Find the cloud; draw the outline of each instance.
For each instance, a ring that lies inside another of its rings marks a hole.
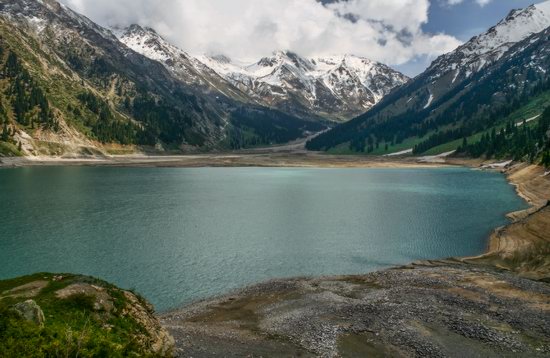
[[[464,0],[444,0],[444,1],[447,5],[452,6],[460,4],[464,2]],[[480,6],[483,7],[493,1],[491,0],[472,0]]]
[[[167,39],[190,53],[222,53],[236,59],[247,60],[255,59],[269,54],[275,50],[287,49],[308,56],[350,53],[360,55],[392,65],[398,65],[421,56],[433,57],[456,48],[460,43],[456,38],[445,34],[430,34],[423,32],[422,27],[428,20],[429,0],[203,0],[61,0],[67,5],[105,26],[125,26],[134,23],[154,28]]]
[[[480,6],[484,6],[490,3],[491,2],[493,1],[491,0],[476,0],[476,4],[477,2]]]

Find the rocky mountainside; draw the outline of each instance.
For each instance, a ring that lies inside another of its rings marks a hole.
[[[234,99],[244,102],[248,102],[249,98],[243,93],[207,66],[192,56],[180,49],[172,45],[163,38],[153,28],[143,27],[135,24],[123,29],[113,29],[113,33],[118,37],[121,42],[134,51],[141,54],[150,59],[160,62],[183,82],[190,86],[196,87],[206,93],[221,94]]]
[[[246,102],[245,96],[239,101],[238,89],[231,93],[231,85],[222,91],[215,81],[226,82],[214,73],[209,77],[201,72],[199,86],[193,77],[171,71],[157,61],[148,58],[127,47],[111,32],[53,0],[0,0],[0,89],[0,154],[17,155],[33,155],[90,154],[105,150],[106,145],[136,145],[188,151],[235,148],[254,145],[286,142],[323,129],[324,125],[306,121],[267,107]]]
[[[548,54],[550,43],[548,37],[550,22],[550,0],[521,10],[514,10],[493,28],[469,41],[451,53],[441,56],[423,73],[385,98],[369,112],[311,141],[307,147],[311,149],[334,149],[358,151],[375,151],[381,145],[389,151],[405,147],[400,143],[410,143],[410,149],[415,143],[432,139],[430,143],[421,147],[425,150],[446,140],[455,140],[489,129],[515,111],[520,109],[532,99],[546,92],[548,81]],[[438,135],[440,139],[434,140],[433,135]],[[446,133],[441,135],[441,128]]]
[[[237,63],[224,56],[201,56],[199,59],[250,97],[274,107],[283,109],[292,113],[307,115],[312,112],[322,117],[335,120],[346,120],[367,111],[396,87],[401,86],[409,80],[406,76],[382,64],[355,55],[347,55],[328,57],[304,58],[295,53],[287,51],[279,51],[252,64]]]
[[[352,55],[305,59],[292,52],[277,52],[252,64],[246,64],[233,61],[225,56],[193,56],[167,42],[153,29],[133,25],[125,29],[114,31],[122,42],[135,51],[151,59],[161,62],[173,73],[188,84],[213,92],[217,91],[236,100],[268,106],[305,119],[345,120],[365,112],[393,89],[408,81],[406,76],[382,64]]]

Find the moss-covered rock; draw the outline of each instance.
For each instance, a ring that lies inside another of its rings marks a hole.
[[[94,357],[100,356],[111,357],[134,356],[157,357],[171,356],[174,344],[174,340],[162,326],[154,315],[152,306],[141,297],[133,292],[123,290],[103,281],[85,276],[65,274],[61,275],[42,273],[0,282],[0,357],[41,357],[45,356]]]

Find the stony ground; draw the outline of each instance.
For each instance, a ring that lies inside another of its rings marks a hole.
[[[550,357],[550,285],[522,278],[510,273],[490,268],[448,261],[419,264],[360,276],[335,277],[273,281],[247,288],[242,291],[167,314],[160,318],[175,338],[179,357],[235,356],[303,356],[344,357],[361,356],[436,357]]]

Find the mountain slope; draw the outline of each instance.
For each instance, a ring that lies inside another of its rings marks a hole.
[[[197,81],[192,75],[170,71],[163,64],[137,53],[126,46],[110,31],[101,27],[53,0],[0,0],[0,31],[2,50],[0,61],[3,71],[12,61],[10,76],[3,75],[0,114],[0,154],[79,154],[96,151],[107,143],[147,145],[182,150],[199,150],[237,148],[243,146],[284,142],[324,129],[324,125],[305,121],[253,103],[247,103],[245,96],[236,101],[240,93],[229,84],[223,92],[216,84],[227,82],[213,72]],[[205,67],[196,60],[197,66]]]
[[[431,145],[426,145],[421,149],[428,149],[439,142],[467,135],[493,125],[541,91],[548,79],[548,41],[546,28],[550,25],[550,1],[520,10],[515,10],[497,25],[481,35],[474,38],[456,50],[440,57],[423,73],[385,98],[369,112],[309,142],[308,149],[374,151],[381,145],[390,151],[401,143],[417,144],[435,135],[441,136],[439,140],[432,140]]]
[[[216,94],[217,95],[221,94],[227,97],[243,102],[248,102],[249,98],[243,93],[211,69],[192,56],[167,42],[153,29],[143,27],[135,24],[123,29],[115,29],[114,32],[122,43],[136,52],[161,63],[179,79],[188,85],[193,86],[199,89],[204,93]]]
[[[93,139],[103,142],[111,142],[114,138],[102,136],[101,132],[108,132],[107,128],[122,125],[134,125],[144,132],[140,137],[135,132],[128,141],[140,144],[154,144],[159,141],[173,145],[207,146],[213,145],[223,138],[224,119],[221,112],[207,100],[188,90],[157,62],[149,60],[125,47],[109,32],[80,15],[52,0],[36,1],[28,0],[0,1],[0,13],[4,27],[2,33],[10,52],[15,54],[21,61],[22,66],[32,75],[34,81],[51,90],[48,96],[63,122],[74,123]],[[81,112],[87,112],[89,121],[82,118]]]

